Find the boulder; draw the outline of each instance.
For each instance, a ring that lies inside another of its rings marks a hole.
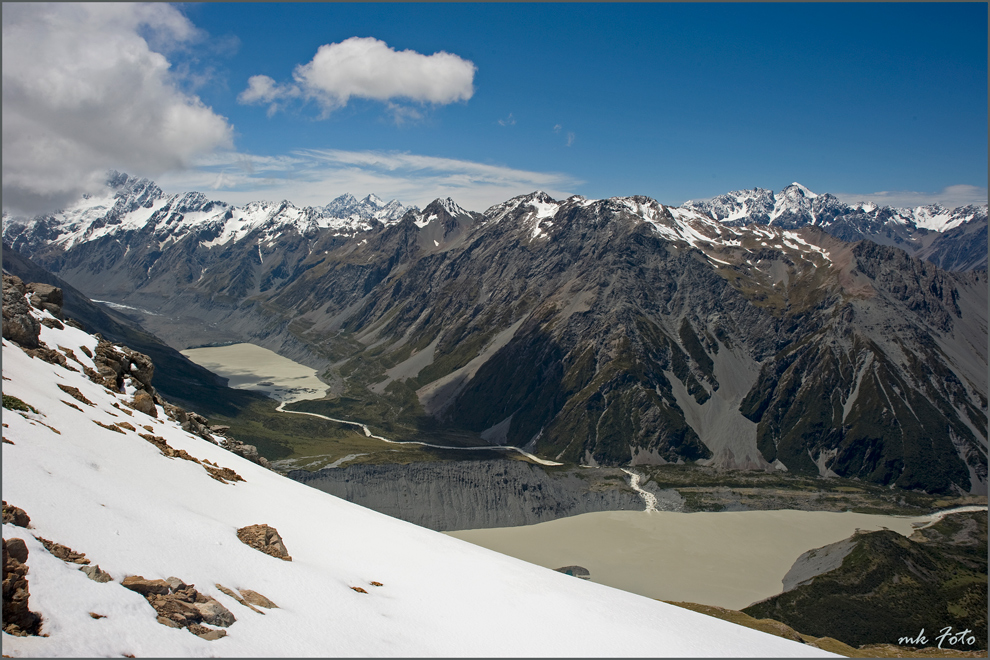
[[[39,341],[40,323],[30,313],[30,307],[25,297],[26,292],[23,282],[17,277],[3,273],[2,333],[3,338],[13,341],[25,348],[37,348],[41,345]]]
[[[131,406],[135,409],[157,419],[157,411],[154,400],[148,392],[143,390],[139,390],[135,394]]]
[[[12,524],[16,526],[27,528],[30,523],[30,519],[23,509],[9,504],[2,500],[2,522],[5,524]]]
[[[148,580],[141,576],[126,576],[122,582],[121,585],[146,597],[152,594],[167,595],[170,589],[169,585],[163,580],[158,579]]]
[[[232,613],[215,599],[211,597],[206,597],[206,602],[197,602],[192,605],[200,612],[203,622],[216,626],[227,627],[237,620]]]
[[[196,624],[194,624],[189,626],[189,630],[201,638],[211,641],[219,639],[226,636],[226,631],[213,629],[208,627]]]
[[[50,312],[55,318],[62,319],[63,293],[61,289],[52,285],[43,283],[30,283],[25,285],[26,291],[30,294],[29,299],[32,305],[39,309],[46,310]]]
[[[112,576],[108,573],[104,571],[97,565],[89,565],[85,566],[81,566],[79,570],[85,574],[92,580],[101,583],[106,583],[112,581]]]
[[[28,551],[25,542],[20,538],[11,538],[6,543],[6,550],[8,554],[19,562],[26,563],[28,555]]]
[[[266,597],[259,593],[248,589],[241,589],[240,594],[244,601],[253,605],[270,609],[279,607],[276,604]]]
[[[249,546],[274,557],[287,561],[292,560],[281,538],[276,529],[265,524],[256,524],[237,529],[237,538]]]

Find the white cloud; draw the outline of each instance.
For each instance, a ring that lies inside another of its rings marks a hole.
[[[895,191],[883,191],[863,194],[857,193],[835,193],[836,197],[846,204],[853,204],[860,202],[873,202],[879,205],[900,208],[907,208],[938,203],[950,209],[973,204],[985,206],[988,202],[988,188],[962,184],[945,187],[939,192]]]
[[[500,119],[496,121],[500,126],[504,126],[515,125],[516,121],[513,116],[513,113],[509,113],[509,115],[504,119]]]
[[[2,29],[2,180],[4,209],[30,214],[52,210],[99,186],[109,168],[152,176],[186,166],[193,158],[221,147],[232,148],[232,126],[195,97],[180,90],[167,58],[160,52],[181,48],[203,39],[204,34],[174,7],[163,4],[86,3],[74,4],[4,3]]]
[[[422,207],[438,197],[451,197],[465,208],[480,211],[511,197],[541,189],[556,197],[565,198],[582,182],[562,173],[526,171],[499,165],[397,152],[328,150],[301,150],[282,157],[257,157],[231,152],[202,159],[199,170],[172,174],[160,179],[158,183],[167,192],[208,191],[210,197],[238,205],[262,199],[276,201],[286,199],[297,205],[322,206],[346,191],[360,197],[369,193]]]
[[[553,127],[553,131],[556,133],[559,133],[562,128],[562,125],[558,124],[557,124]]]
[[[566,146],[569,147],[574,143],[576,137],[574,133],[573,132],[569,132],[568,131],[567,136]]]
[[[374,38],[353,37],[338,43],[321,45],[311,62],[297,66],[293,73],[294,83],[279,84],[268,76],[251,76],[248,87],[237,97],[243,104],[269,104],[269,115],[278,109],[278,102],[303,97],[321,105],[324,117],[334,110],[345,106],[352,97],[388,102],[398,99],[441,105],[470,99],[474,94],[473,80],[476,67],[472,62],[443,51],[427,56],[411,50],[396,51],[384,42]],[[408,111],[396,112],[394,103],[389,106],[398,123],[411,117]]]

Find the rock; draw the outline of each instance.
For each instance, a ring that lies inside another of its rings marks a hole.
[[[211,597],[207,597],[207,602],[198,602],[193,605],[200,613],[204,622],[209,624],[224,627],[228,627],[237,620],[233,614],[215,599]]]
[[[238,594],[236,592],[218,583],[215,585],[220,591],[234,599],[241,605],[248,608],[257,613],[265,614],[252,605],[248,603]]]
[[[168,585],[173,592],[188,589],[190,585],[185,584],[182,580],[174,576],[170,576],[164,580]]]
[[[159,615],[177,623],[183,627],[203,620],[202,614],[195,603],[190,603],[175,597],[174,595],[160,595],[154,594],[146,597],[149,602]]]
[[[168,595],[170,589],[169,585],[163,580],[158,579],[148,580],[141,576],[126,576],[122,582],[121,585],[146,597],[150,594]]]
[[[76,400],[89,406],[95,406],[89,399],[84,396],[78,388],[64,385],[60,383],[55,384],[64,392]]]
[[[91,561],[85,558],[85,553],[79,553],[64,545],[56,543],[42,537],[38,536],[37,539],[52,555],[59,559],[68,563],[89,564]]]
[[[210,432],[215,435],[226,436],[230,429],[230,427],[225,425],[211,425],[209,428]]]
[[[241,589],[240,594],[245,601],[253,605],[270,609],[279,607],[276,604],[266,597],[259,593],[249,589]]]
[[[2,522],[5,524],[12,524],[16,526],[27,528],[30,523],[30,519],[23,509],[9,504],[2,500]]]
[[[28,569],[25,563],[27,556],[26,546],[22,549],[15,547],[15,551],[24,557],[24,561],[19,560],[8,549],[8,542],[2,539],[2,612],[3,630],[9,634],[17,636],[38,635],[42,621],[39,614],[30,611],[28,607],[29,594],[27,577]]]
[[[139,390],[135,394],[131,406],[135,409],[157,419],[157,412],[154,400],[148,392],[143,390]]]
[[[2,337],[12,341],[25,348],[39,348],[40,323],[30,313],[30,307],[25,297],[26,292],[23,282],[17,277],[3,273]]]
[[[106,583],[112,581],[112,576],[108,573],[104,571],[97,565],[88,565],[79,567],[80,571],[87,575],[90,579],[99,583]]]
[[[6,541],[6,550],[8,554],[19,562],[26,563],[28,555],[28,551],[25,542],[20,538],[13,538]]]
[[[205,626],[193,624],[189,626],[189,630],[201,638],[211,641],[219,639],[226,636],[226,631],[209,628]]]
[[[276,529],[265,524],[245,526],[237,531],[238,539],[247,545],[272,556],[287,561],[292,560],[281,538]]]
[[[61,288],[49,284],[36,282],[26,284],[24,287],[26,291],[32,294],[32,298],[37,297],[40,304],[49,304],[61,308],[63,304],[63,293]]]
[[[169,627],[178,628],[182,628],[183,625],[166,617],[162,616],[158,616],[157,619],[158,622]]]
[[[566,566],[555,569],[555,571],[583,579],[588,580],[590,579],[590,571],[584,567],[578,566]]]

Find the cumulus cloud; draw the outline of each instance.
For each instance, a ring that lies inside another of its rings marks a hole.
[[[396,51],[380,39],[353,37],[340,42],[320,46],[311,62],[297,66],[293,73],[293,83],[279,84],[268,76],[251,76],[248,87],[237,97],[242,104],[269,104],[269,114],[279,109],[278,103],[299,98],[315,101],[321,108],[323,117],[347,104],[352,97],[368,99],[388,103],[398,99],[440,105],[469,100],[474,94],[473,80],[476,69],[474,64],[455,55],[442,51],[427,56],[411,50]],[[396,113],[393,104],[390,108],[396,117],[410,118],[410,113]]]
[[[203,33],[174,7],[162,4],[84,3],[72,4],[4,3],[2,10],[2,180],[4,208],[16,213],[33,214],[52,210],[101,185],[108,168],[152,176],[184,167],[195,157],[218,148],[232,148],[232,126],[197,97],[181,91],[163,52],[203,39]]]
[[[541,189],[558,198],[566,198],[581,181],[562,173],[521,170],[500,165],[398,152],[326,150],[301,150],[282,157],[260,157],[234,153],[216,154],[202,160],[198,171],[187,171],[163,177],[158,183],[165,191],[211,190],[210,196],[236,205],[263,199],[277,201],[286,199],[297,205],[322,206],[346,191],[361,197],[369,193],[422,207],[438,197],[453,197],[462,207],[480,211],[511,197]]]
[[[890,206],[898,208],[910,208],[924,205],[939,204],[950,209],[970,205],[988,205],[988,188],[964,184],[947,186],[938,192],[896,191],[882,191],[871,193],[835,193],[836,197],[845,203],[852,204],[859,202],[872,202],[882,206]]]

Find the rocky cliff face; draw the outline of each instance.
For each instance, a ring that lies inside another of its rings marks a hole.
[[[358,465],[345,468],[327,468],[316,472],[292,471],[287,476],[312,487],[391,516],[439,531],[528,525],[587,512],[618,510],[643,510],[644,503],[640,496],[625,486],[624,474],[619,470],[586,471],[582,474],[571,471],[551,475],[541,468],[517,460],[490,460],[423,463],[404,465]],[[684,501],[673,489],[657,492],[661,510],[680,510]]]
[[[179,347],[212,341],[251,341],[323,371],[334,385],[334,396],[306,409],[366,423],[402,424],[425,433],[447,427],[494,443],[518,445],[554,460],[599,466],[692,461],[722,467],[834,474],[934,492],[985,492],[987,468],[987,282],[985,272],[953,274],[874,242],[847,243],[812,225],[837,209],[835,201],[797,186],[774,199],[769,225],[736,226],[735,215],[671,207],[644,197],[555,200],[543,193],[519,196],[476,215],[446,199],[351,235],[310,223],[256,224],[242,236],[187,222],[187,232],[163,235],[160,220],[63,248],[50,242],[38,257],[84,289],[139,309],[144,326]]]

